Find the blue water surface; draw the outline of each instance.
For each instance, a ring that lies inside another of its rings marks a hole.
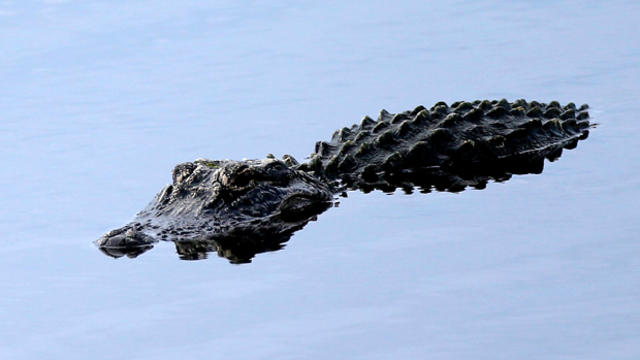
[[[0,224],[0,358],[5,359],[403,359],[640,359],[640,259],[639,227],[640,144],[640,4],[636,1],[454,1],[448,2],[408,1],[330,2],[296,1],[47,1],[0,1]],[[412,195],[355,192],[294,235],[283,251],[260,254],[248,265],[234,265],[214,254],[202,261],[180,261],[172,244],[164,243],[137,258],[112,259],[99,252],[91,242],[109,230],[127,223],[170,179],[174,164],[202,157],[221,159],[261,158],[267,154],[291,154],[301,160],[312,151],[314,142],[383,108],[395,112],[433,103],[486,98],[588,103],[596,127],[589,138],[538,175],[517,176],[507,182],[489,184],[486,190]]]

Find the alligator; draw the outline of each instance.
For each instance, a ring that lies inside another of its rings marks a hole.
[[[552,161],[560,157],[562,150],[575,148],[579,140],[587,138],[590,127],[588,105],[576,106],[573,102],[562,106],[557,100],[546,103],[521,99],[511,102],[504,99],[451,103],[439,102],[430,108],[419,106],[412,110],[396,113],[381,110],[376,121],[366,115],[360,123],[336,131],[330,141],[318,141],[307,162],[300,163],[288,154],[277,160],[272,154],[261,160],[213,160],[201,159],[176,165],[172,173],[173,179],[131,223],[107,233],[94,242],[105,254],[115,257],[126,256],[134,257],[152,248],[154,243],[162,240],[174,242],[181,259],[198,259],[206,257],[208,252],[216,252],[233,263],[249,262],[256,253],[280,249],[294,233],[333,205],[339,195],[345,196],[351,190],[393,192],[398,189],[411,194],[417,187],[421,192],[440,191],[458,192],[468,187],[483,189],[489,181],[506,181],[514,174],[542,173],[545,158]]]

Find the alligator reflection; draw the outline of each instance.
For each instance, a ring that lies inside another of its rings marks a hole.
[[[308,222],[317,220],[317,215],[325,211],[332,206],[331,202],[323,205],[314,207],[315,213],[306,212],[296,219],[277,217],[271,219],[271,228],[263,228],[262,232],[253,232],[246,229],[232,230],[221,235],[200,239],[181,239],[171,240],[175,245],[177,254],[181,260],[198,260],[207,259],[210,253],[216,253],[220,257],[228,259],[230,263],[237,264],[250,263],[254,256],[259,253],[281,250],[295,232],[303,228]],[[134,258],[153,248],[151,244],[140,246],[135,244],[128,247],[98,247],[104,254],[116,258],[124,256]],[[277,229],[286,229],[281,232]]]
[[[209,239],[177,241],[173,241],[175,245],[177,254],[181,260],[198,260],[207,259],[210,253],[217,253],[218,256],[228,259],[230,263],[237,264],[250,263],[252,259],[256,254],[266,252],[280,250],[289,239],[295,231],[303,227],[309,221],[307,221],[299,227],[292,231],[279,234],[260,234],[240,233]],[[107,248],[101,247],[100,250],[107,255],[116,258],[126,256],[130,258],[134,258],[147,251],[153,248],[153,244],[144,246],[136,246],[128,248]],[[311,217],[310,221],[315,219]]]
[[[367,193],[376,190],[391,193],[399,189],[410,195],[416,190],[422,193],[428,193],[432,191],[449,192],[460,192],[467,188],[484,189],[490,181],[501,182],[509,180],[513,174],[538,174],[542,172],[545,157],[533,160],[530,156],[526,159],[520,159],[500,168],[484,169],[460,169],[456,171],[448,171],[438,168],[430,168],[386,174],[375,183],[353,182],[343,178],[345,190],[359,190]],[[315,221],[318,216],[333,205],[329,203],[324,207],[317,207],[314,213],[308,213],[294,221],[280,217],[272,219],[272,226],[269,230],[258,233],[245,230],[232,231],[220,236],[203,239],[173,240],[179,258],[183,260],[199,260],[208,258],[209,254],[214,253],[234,264],[250,263],[256,254],[282,249],[295,232],[301,229],[310,221]],[[124,256],[134,258],[151,249],[153,245],[113,248],[100,248],[105,254],[116,258]],[[544,156],[551,161],[560,158],[562,150],[560,149]],[[274,229],[287,229],[280,232]],[[566,147],[573,148],[575,143]]]
[[[288,242],[294,231],[281,234],[237,234],[233,236],[228,236],[215,239],[198,241],[176,241],[175,244],[177,252],[181,260],[197,260],[206,259],[209,253],[217,253],[218,256],[228,259],[230,263],[235,264],[250,263],[252,259],[256,254],[265,252],[281,250],[284,246],[284,242]]]

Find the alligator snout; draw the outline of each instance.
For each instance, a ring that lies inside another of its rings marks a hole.
[[[101,248],[112,249],[130,249],[148,246],[158,241],[152,237],[143,233],[140,229],[140,224],[133,224],[131,225],[127,225],[111,231],[107,233],[94,242]]]

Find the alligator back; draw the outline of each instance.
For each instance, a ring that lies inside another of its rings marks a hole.
[[[429,109],[419,105],[414,110],[393,114],[381,109],[377,121],[365,116],[360,124],[336,131],[330,142],[318,141],[309,162],[301,165],[299,169],[310,171],[329,180],[339,180],[353,188],[379,188],[392,190],[408,179],[443,174],[462,179],[481,176],[500,178],[515,173],[537,173],[542,171],[544,157],[553,160],[559,157],[563,148],[574,148],[579,140],[588,137],[589,119],[586,104],[578,107],[572,102],[562,106],[557,102],[543,103],[518,100],[511,103],[503,99],[493,101],[457,102],[449,106],[441,101]],[[461,187],[475,184],[474,179]]]

